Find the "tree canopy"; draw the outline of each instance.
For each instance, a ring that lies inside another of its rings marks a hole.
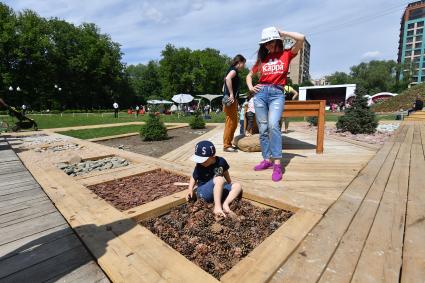
[[[148,99],[162,98],[167,99],[178,93],[189,93],[193,95],[210,93],[215,94],[220,93],[224,80],[225,73],[232,59],[215,49],[193,50],[186,48],[178,48],[170,44],[166,45],[159,61],[150,61],[146,64],[140,64],[127,66],[123,63],[120,45],[112,40],[109,35],[101,33],[100,29],[93,23],[84,23],[78,26],[57,18],[45,19],[29,9],[16,13],[5,4],[0,3],[0,95],[8,104],[16,106],[27,104],[33,109],[87,109],[110,108],[114,101],[119,102],[121,108],[137,104],[145,104]],[[241,92],[248,91],[244,79],[248,72],[245,68],[241,73]]]
[[[112,41],[108,35],[100,33],[99,28],[94,24],[85,23],[78,26],[56,18],[46,19],[29,10],[17,13],[4,4],[0,3],[0,95],[12,105],[30,104],[33,109],[45,108],[55,109],[66,108],[95,108],[109,106],[115,98],[120,98],[124,103],[132,99],[131,90],[128,86],[125,67],[121,62],[122,55],[119,44]],[[12,86],[12,92],[8,88]],[[21,91],[17,91],[18,86]]]
[[[363,62],[350,68],[350,72],[348,74],[344,72],[336,72],[327,77],[328,82],[333,85],[354,83],[365,89],[368,94],[374,94],[386,91],[399,92],[407,88],[410,78],[406,77],[402,82],[397,79],[397,73],[402,67],[392,60],[385,61],[375,60],[368,62]]]

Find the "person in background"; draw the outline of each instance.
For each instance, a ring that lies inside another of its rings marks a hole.
[[[273,167],[272,180],[276,182],[282,180],[282,170],[281,166],[282,150],[282,140],[281,129],[279,125],[283,110],[285,98],[283,89],[286,84],[289,67],[291,60],[297,55],[299,50],[303,47],[305,36],[299,33],[278,30],[275,26],[263,29],[256,62],[247,76],[246,80],[249,90],[253,93],[255,93],[254,102],[257,124],[259,128],[261,149],[263,160],[253,168],[256,171],[264,170]],[[295,44],[289,49],[284,49],[283,38],[288,37],[295,40]],[[252,79],[255,74],[259,74],[259,83],[253,87]]]
[[[408,115],[409,117],[410,113],[412,113],[418,111],[422,111],[423,107],[423,101],[421,100],[421,96],[419,95],[417,95],[415,102],[414,104],[413,102],[412,108],[408,110]]]
[[[225,126],[223,136],[223,150],[227,152],[236,152],[236,149],[232,145],[233,140],[235,131],[237,127],[238,121],[237,113],[238,111],[238,103],[240,84],[240,79],[238,74],[240,70],[244,68],[246,60],[242,55],[239,54],[234,57],[230,66],[226,73],[224,85],[224,97],[228,97],[228,101],[223,103],[224,111],[226,115],[225,122]]]
[[[114,117],[117,118],[118,118],[118,116],[119,106],[117,102],[115,102],[113,103],[114,113]]]
[[[246,136],[252,136],[253,134],[254,123],[255,115],[254,96],[251,94],[249,94],[248,99],[248,106],[246,115],[247,123]]]
[[[247,101],[246,101],[240,106],[239,113],[239,117],[240,131],[240,135],[244,135],[245,133],[244,125],[245,117],[245,106],[247,105]]]
[[[136,114],[136,119],[139,115],[139,109],[140,109],[138,105],[137,104],[135,108]]]
[[[290,86],[288,85],[287,84],[284,88],[285,94],[285,100],[297,100],[299,95],[297,91]],[[289,123],[289,119],[287,118],[282,118],[282,119],[284,126],[284,133],[288,133]]]
[[[27,107],[24,103],[22,106],[22,115],[25,116],[26,115]]]

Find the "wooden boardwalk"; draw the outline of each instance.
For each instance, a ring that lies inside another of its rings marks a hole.
[[[386,143],[376,155],[344,191],[335,203],[331,206],[322,219],[312,230],[289,259],[275,274],[270,282],[407,282],[425,282],[425,161],[424,157],[425,145],[425,122],[404,122],[392,140]]]
[[[195,145],[200,139],[209,139],[216,145],[217,155],[222,156],[227,160],[231,167],[230,171],[232,178],[242,183],[244,192],[254,192],[265,197],[272,198],[283,201],[289,205],[309,210],[313,212],[323,214],[374,155],[377,151],[369,147],[326,138],[324,154],[315,154],[316,133],[307,133],[296,130],[284,136],[283,141],[284,152],[282,161],[284,165],[284,179],[280,182],[272,182],[271,177],[271,171],[254,172],[252,167],[262,159],[260,152],[244,152],[240,151],[236,153],[222,152],[223,144],[222,140],[223,130],[223,124],[209,133],[161,157],[163,160],[180,165],[181,170],[187,169],[189,175],[193,169],[193,162],[189,159],[193,153]]]
[[[202,282],[202,273],[194,267],[179,260],[180,256],[164,245],[155,244],[151,235],[101,199],[93,196],[84,186],[135,174],[160,167],[189,174],[193,171],[193,164],[189,159],[193,152],[195,143],[204,138],[214,142],[217,148],[217,154],[226,158],[231,166],[231,175],[233,179],[242,183],[245,193],[285,203],[290,207],[299,208],[322,217],[284,262],[265,275],[270,276],[266,282],[425,282],[425,122],[403,122],[394,137],[378,150],[374,147],[326,137],[324,154],[315,154],[315,134],[296,130],[284,137],[284,179],[277,183],[271,182],[271,171],[254,172],[251,167],[262,158],[260,153],[228,153],[222,151],[222,125],[193,141],[158,159],[132,153],[89,142],[72,139],[86,148],[79,153],[85,158],[109,154],[119,155],[135,163],[131,166],[77,178],[66,177],[53,166],[62,160],[70,153],[37,153],[30,150],[22,151],[19,155],[75,230],[81,236],[104,270],[118,281],[138,282],[167,281]]]
[[[62,216],[56,209],[47,196],[5,141],[0,138],[0,282],[109,282],[103,272],[93,260],[91,256]]]

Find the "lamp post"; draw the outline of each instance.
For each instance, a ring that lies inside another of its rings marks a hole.
[[[21,89],[18,85],[15,89],[11,86],[9,86],[8,90],[10,91],[12,95],[13,95],[16,90],[16,93],[21,92]],[[18,98],[16,98],[18,103],[19,105],[19,101]]]

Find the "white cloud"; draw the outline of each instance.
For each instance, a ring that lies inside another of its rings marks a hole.
[[[369,52],[365,52],[362,56],[363,58],[368,59],[375,59],[381,56],[381,52],[379,51],[367,51]]]

